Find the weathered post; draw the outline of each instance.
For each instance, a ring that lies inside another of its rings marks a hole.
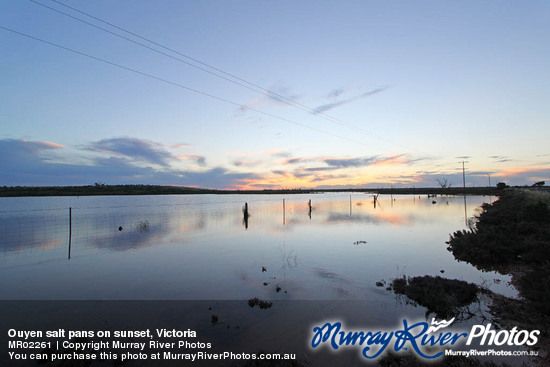
[[[249,217],[248,204],[246,201],[243,210],[243,220],[245,227],[245,229],[248,229],[248,221]]]

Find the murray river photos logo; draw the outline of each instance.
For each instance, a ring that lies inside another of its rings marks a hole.
[[[391,331],[346,331],[340,322],[328,322],[321,326],[314,326],[311,347],[315,348],[325,345],[335,350],[345,347],[355,347],[361,349],[361,355],[368,359],[374,359],[380,356],[386,351],[392,349],[396,352],[407,350],[417,354],[420,358],[435,359],[440,357],[444,354],[446,349],[464,342],[466,346],[485,346],[489,347],[496,346],[534,346],[538,341],[539,330],[528,331],[519,329],[515,327],[510,330],[495,330],[491,324],[483,325],[474,325],[469,332],[462,332],[458,333],[444,330],[453,323],[454,318],[448,321],[444,320],[438,321],[432,318],[431,325],[424,321],[412,324],[403,318],[403,328]]]

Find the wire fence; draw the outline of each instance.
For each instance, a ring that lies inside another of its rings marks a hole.
[[[252,202],[245,214],[245,201],[234,199],[215,205],[211,202],[203,202],[145,205],[115,205],[21,210],[0,210],[0,253],[42,253],[43,258],[64,256],[70,250],[74,252],[83,250],[104,249],[115,251],[145,246],[153,241],[174,241],[182,237],[210,228],[225,229],[230,228],[239,230],[248,229],[248,221],[261,222],[272,222],[284,225],[286,221],[297,215],[306,216],[308,208],[311,218],[311,204],[303,201],[266,198]]]
[[[300,195],[287,198],[279,196],[235,197],[212,198],[198,197],[181,202],[170,202],[171,198],[165,198],[166,202],[153,204],[117,205],[116,200],[109,206],[109,199],[90,201],[88,206],[56,207],[42,209],[0,209],[0,255],[6,262],[23,263],[79,256],[92,252],[105,251],[115,252],[141,248],[160,243],[183,242],[196,235],[222,236],[233,231],[269,231],[278,226],[292,226],[298,224],[327,222],[337,220],[351,220],[351,214],[360,219],[372,209],[372,205],[363,205],[372,197],[363,195],[352,198],[348,195],[313,197]]]

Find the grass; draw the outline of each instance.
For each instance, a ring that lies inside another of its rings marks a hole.
[[[501,297],[493,297],[493,309],[499,316],[502,324],[510,327],[521,324],[526,328],[540,330],[542,341],[538,343],[545,349],[550,345],[550,195],[544,192],[521,190],[506,190],[493,205],[484,205],[482,212],[478,215],[475,227],[468,231],[457,231],[451,236],[448,248],[458,260],[465,261],[482,270],[493,270],[512,275],[512,281],[521,295],[522,300],[514,300]]]
[[[514,275],[514,282],[520,293],[531,306],[546,316],[550,316],[550,194],[523,190],[508,190],[492,205],[485,204],[474,228],[468,231],[457,231],[451,236],[448,248],[458,260],[467,261],[479,269],[488,271],[495,270],[504,273],[508,273]]]
[[[457,231],[451,237],[448,243],[448,250],[452,252],[456,259],[469,262],[481,270],[494,270],[504,273],[509,273],[510,269],[519,266],[531,268],[547,268],[550,263],[550,202],[548,193],[536,193],[519,190],[506,190],[493,205],[483,204],[481,213],[478,217],[474,227],[470,230]]]
[[[411,302],[423,306],[441,318],[448,318],[460,313],[460,309],[475,300],[478,292],[482,291],[492,299],[491,312],[499,326],[510,328],[517,326],[529,330],[541,330],[541,335],[537,347],[543,356],[534,362],[548,366],[550,338],[550,193],[541,191],[510,189],[501,191],[499,200],[491,204],[484,204],[481,211],[472,223],[469,230],[455,231],[448,242],[448,249],[457,260],[467,262],[484,271],[497,271],[504,274],[511,274],[513,281],[522,298],[518,299],[508,298],[459,280],[452,280],[429,276],[410,278],[404,276],[392,281],[389,288],[397,294],[405,295]],[[414,357],[389,355],[379,361],[381,366],[416,366],[421,364]],[[454,358],[445,358],[438,366],[495,366],[491,362],[483,363],[474,359]]]

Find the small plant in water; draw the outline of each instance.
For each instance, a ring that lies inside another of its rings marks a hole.
[[[146,219],[145,221],[141,221],[136,224],[136,228],[138,232],[145,232],[149,231],[150,225],[148,221]]]
[[[254,297],[256,298],[252,298],[248,301],[248,305],[252,308],[256,306],[258,306],[262,309],[267,309],[271,307],[272,307],[273,303],[259,299],[260,298]]]

